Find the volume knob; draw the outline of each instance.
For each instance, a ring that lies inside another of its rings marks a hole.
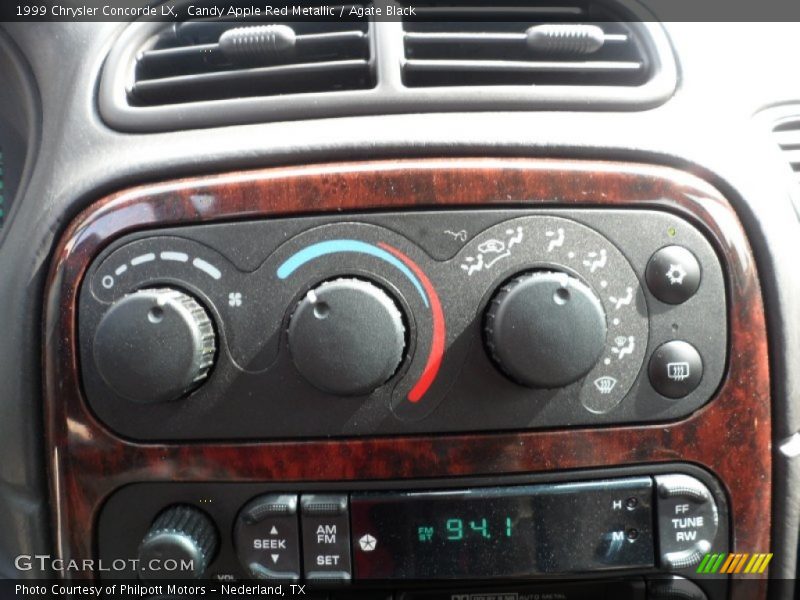
[[[216,338],[210,317],[199,302],[184,292],[168,288],[141,290],[126,296],[114,303],[100,321],[93,339],[93,358],[97,371],[108,386],[118,394],[129,400],[140,403],[154,403],[179,399],[205,381],[213,365],[216,348]]]
[[[213,521],[201,511],[188,505],[177,505],[169,508],[157,516],[150,529],[140,544],[138,555],[141,566],[143,579],[181,578],[189,579],[202,577],[215,554],[219,544],[219,536]]]

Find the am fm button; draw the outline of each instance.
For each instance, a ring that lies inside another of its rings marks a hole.
[[[301,498],[301,518],[305,576],[306,580],[349,581],[352,576],[350,549],[349,503],[347,494],[304,494]]]

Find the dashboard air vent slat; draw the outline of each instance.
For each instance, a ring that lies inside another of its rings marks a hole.
[[[646,51],[630,23],[625,23],[602,4],[594,2],[567,6],[431,6],[417,9],[417,16],[404,19],[404,48],[403,81],[410,87],[520,85],[586,85],[637,86],[647,82],[651,65]]]
[[[133,81],[127,91],[128,101],[135,106],[154,106],[213,100],[369,89],[375,86],[375,79],[369,25],[367,21],[293,22],[289,20],[276,20],[268,22],[227,21],[203,19],[169,26],[147,41],[136,56]]]
[[[794,173],[796,182],[800,185],[800,118],[795,118],[783,121],[776,126],[773,133],[774,137],[790,167]]]

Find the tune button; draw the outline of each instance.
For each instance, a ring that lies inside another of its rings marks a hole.
[[[668,474],[656,476],[659,540],[662,566],[667,569],[681,569],[698,564],[706,553],[710,551],[715,540],[719,523],[718,510],[712,494],[704,484],[695,478],[684,474]]]
[[[696,293],[699,287],[701,279],[701,270],[699,262],[689,250],[680,246],[674,245],[659,249],[650,259],[646,268],[646,280],[650,290],[657,299],[669,304],[680,304],[686,301]]]
[[[697,388],[703,378],[703,364],[701,356],[693,346],[687,342],[675,340],[664,344],[657,348],[650,360],[648,372],[650,381],[653,387],[657,392],[666,397],[676,399],[685,397]]]

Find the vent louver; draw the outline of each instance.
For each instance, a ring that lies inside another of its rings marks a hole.
[[[776,140],[794,174],[796,184],[800,189],[800,117],[795,117],[784,120],[778,123],[775,127],[773,131]]]
[[[466,5],[473,0],[416,1],[398,6],[397,0],[276,0],[251,18],[199,18],[191,11],[182,12],[183,22],[169,23],[141,19],[122,29],[103,65],[98,90],[98,108],[107,125],[123,131],[145,132],[348,116],[467,111],[598,110],[642,110],[660,105],[676,91],[678,70],[665,29],[635,0],[568,0],[556,6],[544,0],[501,0],[497,5],[481,0],[481,5]],[[296,11],[328,6],[327,17],[306,18]],[[214,5],[208,0],[173,0],[189,9]],[[288,9],[285,17],[272,16],[284,6]],[[250,4],[249,0],[228,0],[236,5]],[[399,17],[414,8],[416,16]]]
[[[367,89],[375,86],[369,24],[367,20],[355,21],[339,20],[294,22],[288,17],[283,21],[235,22],[211,19],[191,20],[167,26],[149,39],[136,55],[133,80],[127,91],[128,101],[132,106],[152,106],[237,98],[260,97]],[[338,14],[341,7],[327,4]]]
[[[647,52],[637,32],[636,23],[624,22],[604,4],[594,2],[581,4],[549,5],[528,2],[515,5],[416,5],[416,16],[403,19],[404,47],[403,80],[408,87],[530,85],[640,86],[648,80],[651,70]]]

